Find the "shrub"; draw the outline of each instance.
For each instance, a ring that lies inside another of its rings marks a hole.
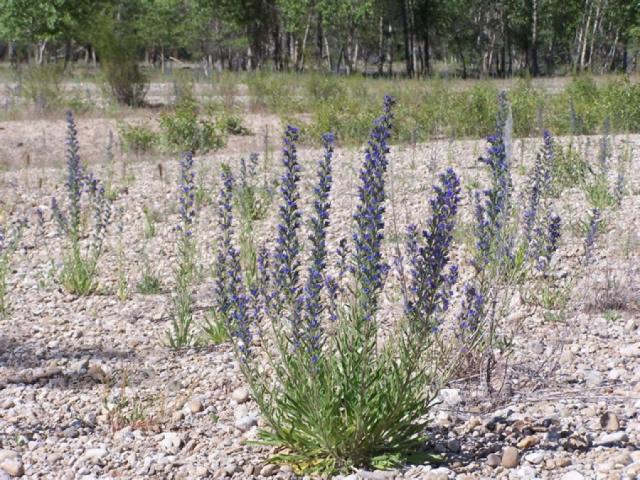
[[[138,125],[130,124],[124,124],[119,127],[119,132],[122,142],[123,148],[127,151],[133,152],[137,155],[151,151],[158,142],[158,135],[145,124]]]
[[[148,87],[147,78],[138,65],[137,56],[140,40],[136,35],[134,28],[128,23],[131,19],[132,12],[122,12],[126,5],[121,5],[117,12],[109,8],[98,14],[98,18],[94,23],[94,30],[92,34],[93,43],[99,56],[101,69],[109,91],[117,102],[132,107],[139,107],[144,105],[144,101]]]
[[[160,124],[166,144],[171,149],[179,151],[203,152],[220,149],[226,144],[226,135],[222,127],[206,120],[198,119],[197,103],[192,99],[186,99],[178,105],[173,113],[162,113],[160,120]]]
[[[219,120],[219,122],[227,133],[233,135],[242,135],[242,136],[251,134],[251,130],[244,126],[242,117],[240,115],[231,113],[224,113]]]
[[[271,254],[259,254],[258,280],[253,288],[243,286],[239,253],[233,245],[232,197],[233,177],[226,171],[220,205],[220,235],[216,266],[216,316],[225,320],[239,361],[268,429],[261,432],[263,442],[287,449],[289,453],[279,454],[275,460],[292,462],[301,470],[328,472],[362,466],[392,466],[406,460],[424,444],[424,430],[440,384],[446,381],[456,355],[441,351],[439,324],[447,307],[451,287],[458,269],[449,266],[449,249],[459,198],[459,180],[451,169],[441,176],[431,203],[433,217],[421,233],[416,226],[410,230],[408,252],[411,268],[405,299],[406,312],[385,344],[379,347],[377,313],[388,266],[381,249],[384,232],[385,173],[387,169],[393,100],[385,97],[384,114],[375,121],[360,176],[351,254],[346,252],[346,242],[341,242],[337,277],[328,274],[327,226],[329,222],[333,134],[323,136],[325,154],[318,164],[318,182],[314,190],[309,239],[309,263],[302,264],[300,232],[302,217],[299,207],[299,168],[296,146],[299,130],[290,126],[285,133],[283,153],[284,173],[281,182],[282,199],[275,248]],[[261,349],[251,340],[259,334]]]
[[[90,173],[86,173],[79,156],[79,146],[77,138],[77,132],[72,114],[68,111],[67,118],[67,179],[65,184],[68,200],[66,213],[61,207],[56,198],[52,198],[52,210],[60,230],[65,237],[67,242],[64,248],[63,266],[60,275],[60,280],[62,284],[69,292],[80,295],[87,295],[93,292],[97,285],[96,281],[98,261],[102,253],[104,240],[107,228],[111,220],[111,201],[106,197],[104,187],[100,181]],[[86,193],[90,198],[90,204],[93,211],[93,221],[88,245],[83,242],[84,233],[83,228],[85,212],[83,212],[84,204],[82,198]]]
[[[25,98],[35,106],[38,111],[43,112],[52,110],[60,106],[63,100],[63,86],[64,70],[61,66],[54,64],[49,65],[33,66],[23,70],[20,74],[20,79],[22,86],[22,93]]]

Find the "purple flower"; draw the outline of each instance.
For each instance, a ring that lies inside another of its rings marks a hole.
[[[383,260],[381,252],[381,244],[384,237],[385,187],[385,174],[387,169],[389,148],[388,144],[393,124],[392,108],[396,101],[391,97],[385,95],[383,114],[374,121],[374,127],[371,132],[363,164],[359,174],[361,183],[358,189],[358,204],[354,217],[356,226],[353,236],[354,247],[352,271],[355,275],[356,284],[359,291],[359,306],[365,319],[371,319],[378,308],[378,295],[383,285],[389,267]]]
[[[462,309],[457,319],[459,328],[458,337],[467,338],[469,334],[473,336],[480,329],[480,322],[483,316],[484,298],[482,294],[475,286],[470,283],[465,283],[463,293]]]
[[[448,309],[452,286],[457,280],[458,270],[456,266],[451,266],[448,271],[444,271],[450,259],[449,254],[460,196],[460,180],[451,168],[440,176],[440,184],[433,187],[435,195],[430,201],[432,215],[427,227],[420,235],[415,225],[409,225],[407,236],[407,254],[410,264],[410,278],[407,298],[405,298],[405,311],[417,322],[421,322],[430,328],[438,325],[433,316]]]
[[[279,209],[280,222],[277,227],[278,231],[274,256],[274,282],[278,293],[274,298],[276,311],[281,311],[286,306],[289,311],[292,335],[296,346],[299,346],[302,334],[301,327],[302,288],[300,284],[300,262],[299,258],[300,244],[298,237],[298,232],[301,222],[301,214],[298,207],[299,198],[298,185],[300,178],[300,168],[297,157],[297,149],[295,143],[299,137],[299,129],[289,125],[285,132],[282,158],[285,171],[281,179],[280,191],[282,196],[282,203]]]
[[[306,326],[305,333],[305,341],[307,349],[312,358],[317,358],[321,349],[321,315],[323,308],[321,300],[321,293],[325,281],[323,275],[326,265],[327,250],[326,243],[327,228],[329,224],[329,213],[330,205],[329,196],[332,184],[331,167],[333,152],[334,135],[330,133],[323,135],[324,155],[322,159],[318,164],[318,183],[314,190],[314,200],[313,205],[314,213],[311,219],[311,233],[309,238],[311,242],[311,262],[309,267],[307,280],[304,289],[305,317]]]

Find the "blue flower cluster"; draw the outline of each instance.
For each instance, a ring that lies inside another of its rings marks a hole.
[[[104,186],[99,179],[89,172],[85,172],[82,166],[79,154],[79,144],[77,136],[77,130],[72,113],[68,110],[66,118],[67,127],[66,148],[67,173],[65,183],[68,199],[68,210],[66,215],[62,210],[56,198],[52,198],[51,204],[52,212],[62,233],[68,236],[74,243],[79,241],[81,236],[82,216],[82,193],[87,193],[92,197],[94,212],[94,229],[92,237],[92,247],[95,255],[100,250],[106,234],[106,230],[111,220],[111,202],[106,195]]]
[[[298,189],[298,184],[300,180],[300,168],[297,156],[296,142],[299,137],[299,129],[290,125],[286,129],[284,137],[283,155],[282,159],[285,171],[281,179],[280,191],[282,196],[282,203],[279,209],[280,222],[277,227],[278,231],[274,256],[274,280],[277,294],[274,298],[276,311],[281,312],[285,306],[288,310],[292,335],[296,345],[300,345],[302,330],[302,315],[303,293],[300,281],[300,242],[297,234],[301,224],[301,215],[298,204],[300,196]]]
[[[409,225],[407,235],[407,254],[410,265],[409,297],[405,299],[405,311],[415,320],[431,328],[436,326],[437,322],[434,316],[448,309],[452,286],[456,282],[458,274],[457,266],[452,265],[446,273],[445,268],[449,262],[449,252],[453,237],[455,218],[460,200],[460,180],[451,168],[439,176],[440,184],[433,187],[435,195],[430,201],[432,216],[427,228],[419,235],[416,225]]]
[[[244,291],[242,273],[239,254],[233,244],[233,224],[232,207],[234,180],[232,173],[224,167],[221,175],[222,185],[219,195],[218,210],[218,223],[220,230],[220,236],[216,258],[215,273],[215,295],[217,300],[216,313],[223,320],[230,335],[236,339],[236,345],[242,360],[246,362],[250,358],[252,337],[251,324],[251,299]]]
[[[530,192],[528,205],[524,213],[524,237],[528,245],[531,241],[531,236],[536,223],[541,200],[550,195],[551,185],[551,175],[554,158],[554,141],[549,131],[544,130],[543,135],[543,143],[542,152],[537,155],[536,160],[531,178]]]
[[[353,236],[354,247],[353,258],[353,271],[359,293],[359,307],[365,319],[371,319],[376,311],[378,304],[378,294],[382,287],[389,268],[382,258],[381,245],[383,239],[385,202],[385,174],[387,169],[389,148],[388,143],[393,125],[393,115],[392,110],[395,100],[389,96],[385,96],[383,114],[375,120],[366,152],[364,162],[359,174],[361,184],[358,188],[358,198],[359,202],[354,217],[356,226]]]
[[[479,254],[475,264],[478,268],[489,263],[494,255],[502,256],[509,255],[510,241],[504,237],[504,227],[507,220],[512,190],[511,168],[510,161],[507,155],[504,134],[504,113],[499,116],[498,127],[496,133],[486,138],[489,144],[486,157],[478,158],[480,162],[487,165],[491,178],[491,188],[481,192],[476,192],[475,201],[475,212],[476,222],[475,229],[477,249]]]
[[[321,314],[323,309],[321,301],[321,292],[325,282],[324,273],[326,266],[327,248],[326,244],[327,228],[329,224],[329,216],[330,202],[329,198],[332,182],[331,167],[334,145],[334,136],[331,132],[323,135],[324,155],[318,164],[318,183],[314,190],[314,201],[313,206],[314,214],[310,220],[311,232],[309,239],[311,243],[311,259],[309,267],[307,280],[304,289],[305,319],[305,344],[313,362],[317,361],[321,346]]]
[[[485,301],[483,294],[472,283],[468,282],[464,284],[463,294],[462,307],[457,319],[459,329],[457,334],[460,337],[468,338],[468,334],[473,335],[479,331],[484,314],[483,310]]]

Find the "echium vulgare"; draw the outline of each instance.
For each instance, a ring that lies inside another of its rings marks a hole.
[[[308,274],[304,289],[304,313],[305,317],[304,340],[307,351],[311,357],[312,362],[316,362],[321,349],[321,315],[324,310],[321,297],[322,290],[326,280],[324,274],[326,267],[327,248],[326,244],[327,228],[329,224],[330,194],[332,183],[332,161],[334,145],[334,136],[331,132],[323,135],[324,156],[318,163],[317,173],[318,177],[318,182],[314,189],[313,214],[310,220],[311,232],[309,238],[311,245],[311,258],[308,270]]]
[[[385,96],[383,114],[375,120],[359,175],[361,184],[358,188],[358,202],[354,216],[355,228],[353,235],[353,261],[352,270],[355,276],[356,289],[359,293],[358,304],[364,319],[370,320],[378,309],[378,295],[382,288],[389,266],[382,258],[381,245],[384,237],[385,187],[385,176],[388,164],[389,142],[393,126],[393,114],[392,110],[395,100],[389,96]]]
[[[416,225],[409,224],[407,238],[407,254],[410,265],[410,274],[408,290],[405,300],[405,312],[417,323],[426,323],[421,327],[436,328],[439,322],[437,316],[448,309],[452,286],[457,281],[458,267],[452,264],[447,272],[445,268],[449,262],[449,252],[453,238],[453,232],[460,196],[460,181],[453,169],[449,169],[439,177],[440,184],[433,187],[435,195],[430,201],[432,215],[426,229],[419,233]]]
[[[480,162],[486,165],[491,181],[490,188],[475,194],[475,212],[476,220],[475,229],[477,250],[476,267],[481,268],[492,261],[507,258],[511,255],[512,242],[505,228],[508,221],[512,193],[511,160],[508,154],[506,136],[510,126],[505,122],[508,118],[506,101],[502,100],[498,118],[496,132],[486,138],[489,144],[486,156],[478,158]]]

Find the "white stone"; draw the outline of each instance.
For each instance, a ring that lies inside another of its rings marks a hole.
[[[180,434],[173,432],[165,432],[162,439],[161,444],[162,448],[166,451],[170,453],[177,453],[182,445],[183,440]]]
[[[560,480],[585,480],[585,477],[580,473],[576,471],[571,471],[566,473],[562,476]]]
[[[461,398],[459,389],[441,389],[437,397],[448,406],[454,407],[461,403],[462,399]]]
[[[101,462],[107,455],[107,450],[104,448],[93,448],[85,451],[84,455],[85,459],[92,463],[97,464]]]

